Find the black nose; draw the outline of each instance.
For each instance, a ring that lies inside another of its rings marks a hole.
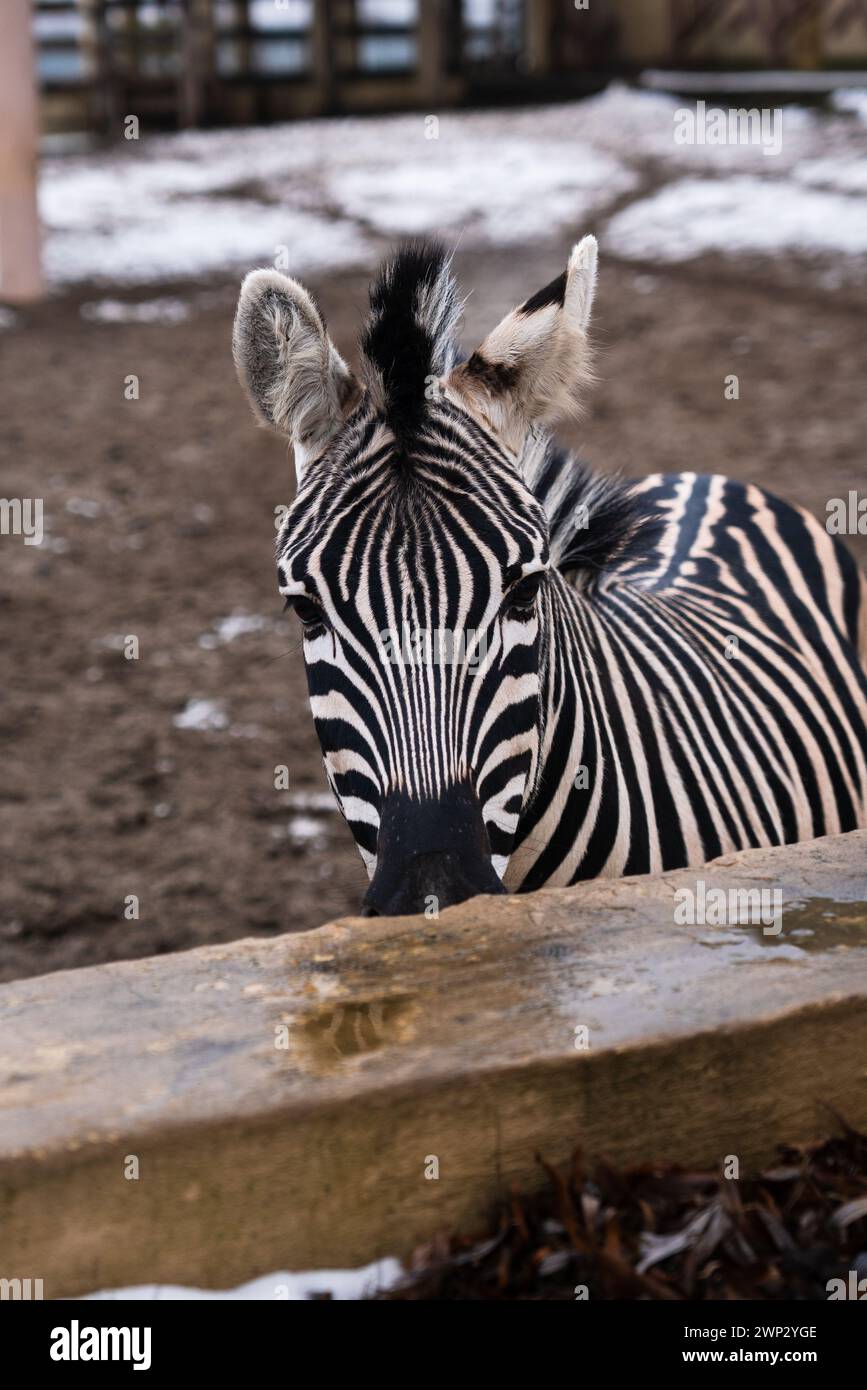
[[[424,912],[432,913],[462,902],[479,894],[501,894],[505,891],[489,860],[468,864],[457,854],[447,851],[432,851],[413,856],[401,866],[399,875],[385,874],[382,879],[377,871],[364,901],[363,915],[401,915]]]
[[[449,788],[437,801],[415,801],[401,793],[391,794],[382,805],[377,843],[377,868],[362,907],[364,915],[402,915],[425,912],[430,915],[480,894],[501,894],[505,891],[491,862],[489,843],[477,797],[466,787]]]

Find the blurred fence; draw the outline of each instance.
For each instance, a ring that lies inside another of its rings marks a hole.
[[[576,94],[600,85],[609,76],[648,65],[811,68],[867,64],[867,3],[863,0],[32,0],[44,123],[50,128],[118,129],[118,120],[130,111],[157,124],[242,123],[342,111],[377,110]]]

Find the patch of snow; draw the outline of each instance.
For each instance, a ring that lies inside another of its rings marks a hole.
[[[112,299],[93,301],[82,304],[80,314],[85,320],[107,323],[178,323],[190,317],[190,306],[178,298],[162,297],[156,299],[134,303]]]
[[[13,328],[17,325],[18,319],[16,314],[10,309],[0,305],[0,331]]]
[[[805,183],[834,189],[846,193],[867,193],[867,158],[824,158],[815,160],[804,161],[794,171],[796,178]],[[867,211],[862,211],[862,216],[867,217]]]
[[[307,843],[317,840],[322,839],[325,828],[321,820],[316,820],[309,816],[299,815],[290,819],[287,828],[288,837],[297,843]]]
[[[609,223],[606,239],[608,247],[626,258],[679,262],[711,251],[731,255],[747,252],[771,254],[784,250],[842,255],[860,255],[867,252],[867,215],[861,203],[840,193],[804,187],[791,180],[766,180],[746,175],[723,180],[681,179],[623,209]]]
[[[136,142],[136,149],[43,160],[40,189],[47,275],[57,284],[86,279],[134,284],[274,261],[279,247],[287,249],[290,273],[364,263],[376,249],[370,230],[387,234],[440,231],[465,233],[471,239],[506,243],[541,234],[567,222],[575,234],[589,214],[634,185],[636,176],[616,153],[597,148],[584,130],[589,118],[599,132],[610,131],[613,111],[625,101],[635,108],[635,127],[666,99],[622,90],[603,112],[584,102],[520,112],[449,113],[440,119],[437,140],[429,140],[423,114],[297,122],[289,125],[226,131],[193,131]],[[634,154],[628,130],[619,153]]]
[[[673,245],[694,239],[690,219],[709,224],[719,208],[728,251],[753,250],[758,239],[773,240],[783,210],[779,247],[805,245],[839,254],[862,240],[853,229],[858,210],[826,201],[831,194],[862,191],[862,130],[849,117],[784,107],[781,152],[769,159],[759,144],[685,145],[675,143],[676,113],[696,103],[663,92],[637,91],[617,82],[590,99],[522,110],[442,113],[433,132],[424,113],[300,121],[266,128],[194,131],[144,139],[113,151],[43,159],[40,189],[47,275],[57,285],[84,279],[133,285],[276,263],[295,276],[368,263],[382,252],[384,240],[422,232],[471,246],[507,246],[556,237],[565,242],[601,219],[612,202],[637,188],[648,166],[679,181],[616,216],[617,234],[634,245],[645,214],[664,222],[668,243],[657,253],[658,230],[650,232],[651,252],[623,251],[665,260],[682,259]],[[201,307],[195,297],[179,309],[180,300],[151,301],[152,309],[108,299],[86,307],[95,320],[172,321]],[[792,226],[804,212],[809,224],[798,241]],[[814,224],[824,219],[830,224],[825,235]],[[695,240],[708,240],[700,224]],[[711,193],[710,172],[720,180]],[[677,199],[688,198],[676,216]],[[667,234],[676,219],[678,236]]]
[[[116,651],[123,651],[126,640],[126,634],[117,633],[115,634],[109,634],[96,639],[90,644],[94,649]]]
[[[357,1301],[372,1293],[392,1287],[402,1276],[402,1268],[396,1259],[384,1259],[356,1269],[303,1272],[280,1272],[260,1277],[230,1290],[209,1290],[169,1285],[143,1285],[89,1294],[81,1301],[98,1300],[250,1300],[305,1301],[325,1295],[336,1301]]]
[[[496,160],[491,158],[492,141],[458,128],[444,118],[439,140],[425,142],[415,139],[384,166],[380,151],[362,152],[352,166],[332,173],[328,181],[330,196],[348,215],[390,236],[434,233],[472,237],[485,243],[506,245],[529,241],[561,225],[577,226],[608,201],[636,186],[637,176],[611,156],[569,140],[539,134],[533,139],[502,133],[496,139]]]
[[[574,138],[640,165],[649,157],[674,170],[691,168],[728,174],[736,172],[767,171],[770,164],[776,172],[788,172],[801,158],[821,154],[828,144],[822,123],[807,109],[790,105],[781,108],[781,149],[773,158],[766,156],[759,144],[736,143],[721,145],[675,143],[675,131],[679,112],[696,110],[696,99],[663,92],[638,91],[616,81],[598,95],[564,109],[577,114],[579,125]],[[737,109],[744,105],[743,101],[720,98],[706,101],[706,111]],[[565,108],[549,108],[554,113]]]
[[[174,726],[180,729],[206,731],[220,731],[228,726],[228,716],[223,702],[206,699],[190,699],[182,712],[174,717],[173,722]]]
[[[65,504],[65,510],[71,514],[91,519],[98,517],[102,510],[102,505],[94,500],[75,497],[71,497]]]
[[[854,114],[861,120],[867,122],[867,89],[859,88],[843,88],[834,92],[831,98],[834,109],[841,112]]]
[[[260,615],[253,615],[240,612],[236,612],[216,622],[212,631],[201,635],[198,639],[198,646],[209,650],[228,644],[245,635],[263,630],[272,625],[268,619]]]
[[[333,794],[329,791],[320,792],[297,792],[288,796],[286,802],[290,809],[301,811],[311,811],[327,813],[336,813],[338,808]]]
[[[241,265],[273,263],[278,247],[291,247],[297,255],[296,266],[307,271],[357,263],[365,258],[368,247],[366,239],[344,223],[294,209],[265,205],[250,199],[191,198],[146,206],[117,207],[113,220],[84,228],[49,221],[44,253],[46,276],[57,284],[84,279],[105,283],[132,284],[153,280],[195,276]]]

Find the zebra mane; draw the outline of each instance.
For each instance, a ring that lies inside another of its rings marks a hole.
[[[384,264],[370,290],[370,313],[362,334],[363,374],[375,406],[383,411],[396,434],[404,437],[416,428],[424,411],[429,378],[442,376],[449,371],[459,357],[455,329],[462,307],[450,269],[451,257],[439,242],[420,239],[406,244]]]
[[[591,585],[618,566],[640,560],[651,553],[658,543],[664,526],[661,519],[628,481],[594,472],[587,464],[554,442],[545,430],[530,431],[520,462],[521,475],[548,517],[551,561],[559,571]]]
[[[362,373],[375,408],[383,412],[398,439],[408,440],[420,425],[428,402],[430,378],[440,378],[464,358],[455,331],[463,305],[451,272],[451,257],[439,241],[423,239],[407,242],[381,268],[370,290],[370,311],[361,336]],[[589,466],[555,444],[547,430],[535,427],[529,433],[518,465],[522,478],[544,509],[549,523],[551,560],[562,573],[574,575],[574,582],[594,583],[615,567],[648,554],[657,545],[662,527],[658,518],[627,482],[592,472]],[[537,307],[532,299],[524,308]]]

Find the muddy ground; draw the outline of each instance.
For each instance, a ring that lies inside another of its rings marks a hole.
[[[103,324],[83,320],[79,305],[105,293],[86,288],[22,314],[18,326],[0,333],[2,495],[44,498],[49,531],[42,547],[2,536],[0,775],[0,979],[313,926],[357,908],[367,880],[348,834],[323,797],[326,787],[310,719],[294,618],[281,615],[273,567],[274,507],[291,500],[289,467],[282,442],[255,428],[235,380],[228,347],[236,281],[146,289],[138,298],[180,294],[194,309],[190,320],[174,324]],[[866,486],[863,293],[822,283],[790,262],[781,268],[705,262],[663,271],[608,261],[603,269],[596,313],[600,379],[585,421],[568,436],[597,466],[636,475],[660,468],[720,471],[763,484],[824,517],[826,500]],[[561,269],[561,249],[458,254],[455,267],[473,293],[467,311],[467,343]],[[315,286],[340,347],[352,347],[364,302],[366,275],[341,275]],[[194,699],[218,702],[227,723],[213,731],[179,728],[172,722]],[[262,621],[233,640],[221,640],[216,624],[234,613]],[[139,400],[125,400],[124,379],[134,373],[140,380]],[[724,399],[724,377],[739,375],[740,399]],[[275,791],[275,767],[289,768],[289,791]],[[138,637],[139,658],[125,659],[125,636]],[[138,919],[124,916],[130,894],[138,898]],[[851,542],[867,565],[867,536]]]

